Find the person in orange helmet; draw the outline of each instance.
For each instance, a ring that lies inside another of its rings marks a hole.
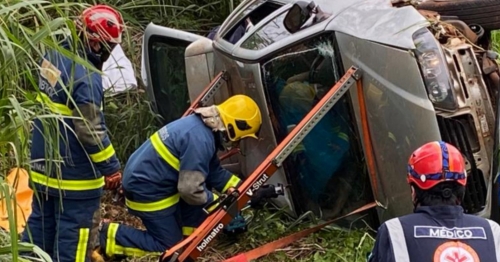
[[[58,120],[42,123],[42,119],[35,119],[32,139],[30,176],[35,192],[32,203],[32,212],[27,221],[27,226],[22,237],[22,242],[32,242],[48,253],[54,261],[67,262],[79,262],[90,261],[91,250],[90,235],[93,215],[99,210],[100,200],[104,189],[116,189],[121,183],[121,166],[107,132],[104,116],[101,110],[103,105],[102,75],[67,57],[57,50],[53,50],[46,53],[40,64],[39,87],[40,91],[37,98]],[[78,54],[96,68],[101,70],[103,64],[108,58],[113,47],[121,42],[124,26],[122,17],[119,12],[106,5],[95,5],[84,10],[75,23],[80,40],[76,46],[69,37],[61,47]],[[47,130],[60,130],[59,145],[60,161],[47,148]]]
[[[472,262],[485,261],[500,261],[500,227],[496,222],[477,216],[466,214],[461,206],[467,182],[467,174],[463,157],[457,148],[445,142],[439,141],[433,141],[425,144],[411,154],[408,164],[407,180],[411,189],[411,194],[414,206],[414,213],[386,221],[379,227],[374,248],[368,258],[370,262],[430,261],[434,262],[457,261],[468,261]]]

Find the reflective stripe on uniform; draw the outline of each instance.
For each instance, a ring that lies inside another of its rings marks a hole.
[[[39,184],[52,188],[65,190],[76,191],[92,190],[99,189],[105,185],[104,177],[99,178],[95,179],[83,180],[64,180],[60,179],[52,178],[40,173],[32,171],[30,176],[32,181]]]
[[[119,224],[114,223],[110,223],[108,227],[106,243],[106,248],[105,252],[107,256],[113,256],[115,251],[116,241],[115,239]]]
[[[116,234],[120,225],[116,223],[110,223],[108,228],[107,235],[106,244],[106,248],[105,252],[107,256],[120,255],[135,257],[141,257],[145,256],[149,254],[154,255],[160,255],[162,252],[150,252],[142,250],[138,248],[128,247],[121,246],[116,243]]]
[[[182,232],[183,236],[188,236],[192,234],[196,229],[195,227],[182,227]]]
[[[386,222],[385,222],[390,238],[394,255],[395,261],[410,261],[404,232],[400,221],[397,217]]]
[[[210,212],[214,211],[219,205],[221,203],[217,203],[207,208],[207,211]],[[212,193],[213,197],[212,203],[213,202],[214,202],[218,200],[219,196],[216,194]]]
[[[145,203],[141,203],[132,201],[128,199],[125,199],[126,203],[127,206],[132,209],[136,211],[148,212],[152,212],[162,210],[170,207],[174,205],[179,202],[180,197],[179,193],[169,197],[158,201]]]
[[[105,161],[112,157],[115,153],[115,150],[111,143],[110,145],[103,150],[97,153],[91,154],[90,153],[90,157],[94,163],[104,162]]]
[[[241,180],[237,176],[233,174],[224,187],[221,193],[225,193],[230,187],[236,187]]]
[[[64,104],[56,103],[50,100],[50,99],[46,94],[42,93],[40,93],[36,98],[37,101],[42,102],[49,107],[50,111],[54,113],[58,113],[63,115],[70,116],[72,115],[72,110]],[[97,153],[91,154],[90,153],[90,157],[94,163],[104,162],[105,161],[112,157],[115,153],[114,147],[111,144],[103,150]]]
[[[494,245],[496,254],[496,261],[500,261],[500,250],[497,248],[500,247],[500,227],[497,223],[493,221],[488,219],[487,221],[489,222],[493,237],[494,241]]]
[[[168,149],[161,139],[158,132],[156,132],[151,136],[151,140],[152,144],[156,151],[161,157],[164,161],[168,163],[171,167],[178,171],[180,170],[180,163],[179,159],[172,154]]]
[[[78,242],[76,251],[75,262],[85,262],[87,254],[87,248],[89,239],[90,229],[88,228],[81,228],[79,231],[79,240]]]
[[[50,110],[54,113],[58,113],[62,115],[71,116],[72,114],[72,110],[67,106],[66,105],[54,102],[45,94],[43,93],[39,93],[36,98],[36,100],[43,103],[48,106]]]

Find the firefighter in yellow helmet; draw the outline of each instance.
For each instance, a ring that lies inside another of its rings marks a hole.
[[[151,252],[160,253],[171,247],[191,233],[207,217],[202,208],[218,197],[212,193],[212,188],[224,194],[229,188],[238,186],[241,182],[240,178],[221,167],[217,154],[217,149],[223,149],[226,143],[232,143],[247,137],[256,138],[262,122],[261,113],[256,103],[250,97],[243,95],[234,95],[221,104],[197,109],[194,114],[181,118],[166,125],[153,135],[132,154],[124,170],[122,182],[126,205],[130,213],[140,218],[145,226],[145,231],[114,223],[102,223],[100,231],[100,250],[108,256],[119,255],[131,256],[136,255],[144,255]]]

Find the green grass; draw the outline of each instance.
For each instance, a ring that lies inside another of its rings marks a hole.
[[[332,226],[328,226],[320,231],[297,241],[288,246],[257,260],[273,262],[280,261],[347,261],[352,262],[365,261],[367,253],[371,251],[374,241],[371,235],[376,232],[368,226],[356,230],[342,229]],[[221,233],[215,241],[206,250],[197,261],[205,262],[220,261],[238,254],[247,251],[314,225],[311,221],[305,221],[293,227],[294,219],[287,215],[283,210],[279,210],[269,205],[264,205],[263,209],[248,209],[243,212],[243,216],[252,218],[247,232],[236,236],[229,236]],[[103,204],[105,212],[103,216],[125,224],[143,229],[139,219],[135,217],[128,215],[123,207],[110,204],[111,195],[107,195]],[[156,262],[158,258],[149,256],[145,257],[128,258],[121,261],[138,262]],[[363,222],[363,216],[355,219]]]
[[[257,261],[267,261],[271,262],[280,261],[347,261],[351,262],[361,261],[365,261],[366,255],[372,248],[374,241],[369,232],[373,233],[374,231],[368,227],[355,230],[342,229],[334,226],[329,226],[316,233],[310,235],[297,241],[292,244],[277,251],[261,258]],[[310,222],[304,222],[292,228],[290,227],[295,220],[285,215],[282,211],[271,208],[269,209],[265,208],[262,210],[252,210],[247,213],[252,213],[254,217],[249,227],[248,232],[241,235],[236,239],[231,238],[225,235],[221,236],[213,247],[212,246],[200,261],[218,261],[233,256],[238,253],[250,250],[298,231],[314,225]]]
[[[106,98],[105,107],[105,118],[110,134],[110,138],[114,145],[117,155],[123,166],[127,161],[129,156],[145,141],[157,130],[160,117],[153,112],[144,92],[130,91],[115,97]]]

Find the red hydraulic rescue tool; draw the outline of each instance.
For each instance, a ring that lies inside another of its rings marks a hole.
[[[359,69],[351,67],[344,75],[285,138],[238,188],[232,188],[217,200],[218,207],[213,210],[204,222],[188,237],[163,253],[159,262],[195,261],[207,247],[218,235],[223,229],[247,204],[251,197],[278,169],[293,150],[348,90],[357,82],[362,117],[362,121],[367,123],[364,102]],[[241,254],[228,261],[247,261],[273,251],[271,249],[283,246],[300,237],[318,230],[340,218],[337,218],[312,228],[294,234],[286,238],[271,243],[246,254]],[[222,85],[222,80],[227,81],[226,72],[221,72],[216,77],[194,102],[184,115],[191,114],[198,106],[206,106],[208,102]],[[373,154],[370,147],[371,143],[367,125],[363,125],[364,144],[367,149],[367,156],[370,175],[374,176]],[[344,216],[351,215],[377,206],[377,203],[370,203]]]

